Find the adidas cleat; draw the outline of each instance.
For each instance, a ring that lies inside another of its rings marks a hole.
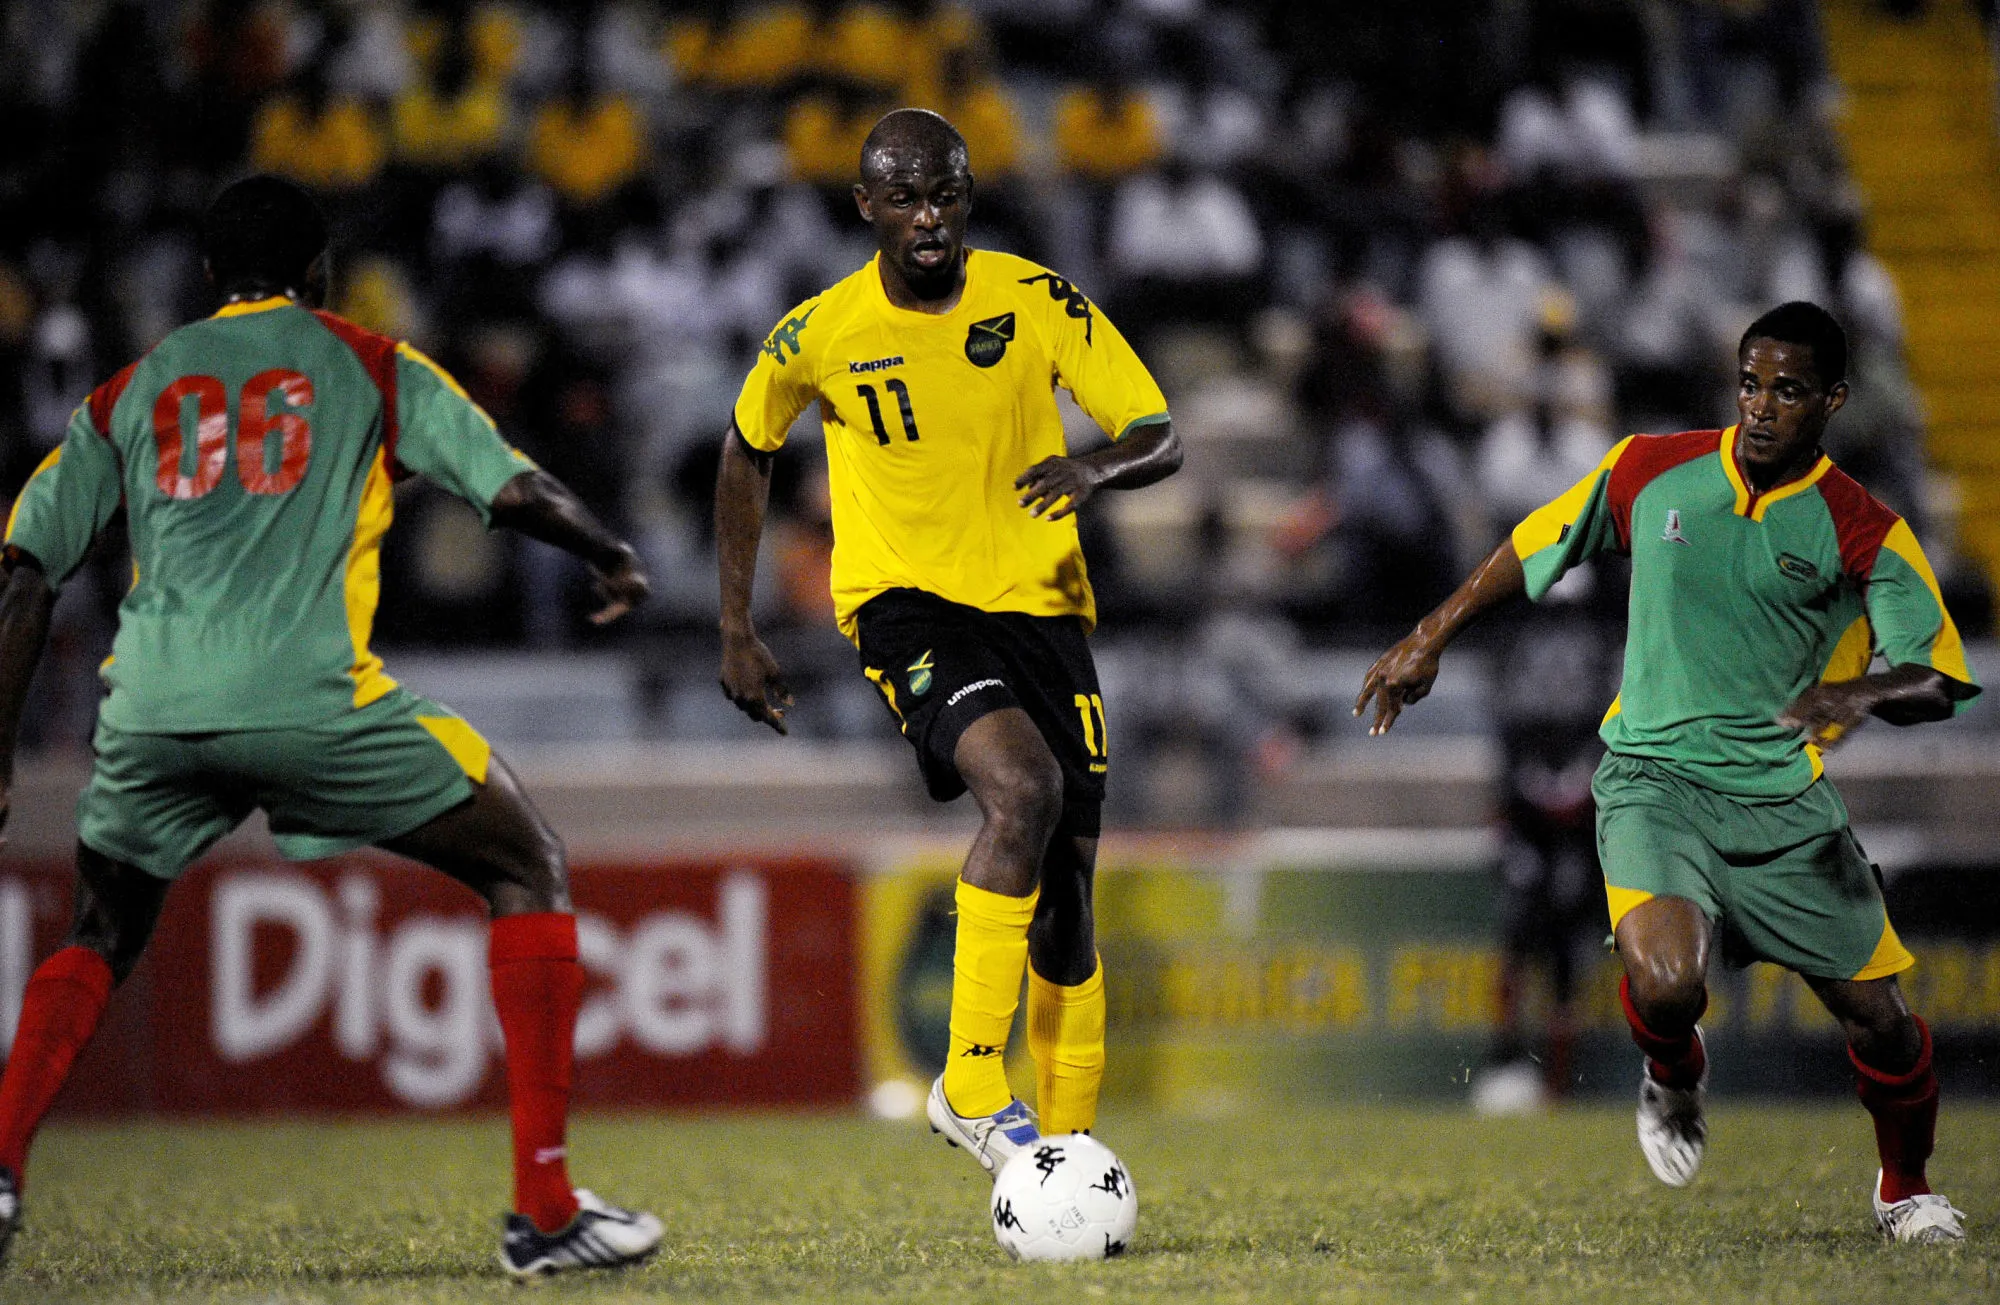
[[[509,1274],[524,1279],[581,1269],[616,1268],[640,1262],[657,1250],[664,1232],[662,1222],[651,1213],[629,1211],[606,1203],[587,1190],[576,1189],[579,1211],[566,1227],[554,1233],[541,1233],[527,1216],[512,1212],[505,1217],[501,1260]]]
[[[1677,1188],[1686,1186],[1695,1176],[1704,1157],[1707,1133],[1704,1109],[1707,1072],[1693,1088],[1677,1089],[1658,1083],[1643,1066],[1637,1115],[1637,1138],[1653,1175],[1663,1183]]]
[[[1884,1201],[1881,1194],[1882,1175],[1879,1169],[1872,1200],[1875,1223],[1883,1235],[1898,1243],[1939,1244],[1964,1241],[1963,1214],[1944,1197],[1935,1193],[1916,1195],[1891,1204]]]
[[[22,1206],[18,1181],[14,1173],[5,1166],[0,1166],[0,1265],[4,1263],[13,1235],[20,1229]]]
[[[926,1113],[933,1132],[941,1134],[950,1145],[965,1149],[990,1173],[994,1173],[1020,1149],[1041,1139],[1033,1111],[1018,1099],[992,1116],[970,1117],[958,1115],[946,1101],[941,1074],[934,1082],[928,1099]]]

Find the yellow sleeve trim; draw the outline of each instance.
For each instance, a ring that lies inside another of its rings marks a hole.
[[[489,426],[495,425],[492,418],[470,396],[454,377],[429,357],[406,341],[398,341],[396,348],[396,354],[425,368],[435,375],[450,392],[470,405]]]
[[[1532,512],[1514,528],[1511,537],[1517,557],[1524,560],[1560,541],[1564,531],[1575,523],[1596,488],[1600,478],[1608,475],[1634,437],[1628,436],[1609,451],[1596,469],[1555,500]]]
[[[11,541],[20,508],[26,497],[28,486],[37,477],[56,466],[61,458],[62,446],[58,445],[45,456],[31,475],[16,498],[8,516],[5,532],[6,539]]]
[[[1938,608],[1940,625],[1930,650],[1930,665],[1935,669],[1968,685],[1975,682],[1967,662],[1962,640],[1945,606],[1936,576],[1907,522],[1899,519],[1884,539],[1882,547],[1902,559],[1923,581]]]
[[[1656,895],[1648,891],[1625,888],[1607,882],[1605,888],[1611,925],[1614,933],[1621,919],[1633,909],[1652,899]]]
[[[1866,965],[1853,976],[1853,981],[1866,981],[1880,978],[1906,970],[1916,965],[1915,958],[1900,941],[1885,911],[1882,930],[1874,951]]]
[[[487,779],[492,751],[489,742],[464,719],[454,716],[434,716],[418,715],[416,721],[434,736],[469,778],[483,784]]]

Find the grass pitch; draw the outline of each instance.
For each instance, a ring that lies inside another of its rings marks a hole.
[[[1934,1177],[1971,1217],[1969,1242],[1956,1249],[1884,1246],[1868,1221],[1867,1188],[1875,1169],[1868,1119],[1856,1106],[1772,1107],[1722,1101],[1714,1110],[1709,1163],[1691,1190],[1672,1192],[1650,1179],[1634,1144],[1630,1108],[1586,1107],[1534,1119],[1487,1121],[1444,1110],[1346,1108],[1201,1119],[1113,1114],[1100,1129],[1133,1169],[1142,1205],[1134,1252],[1104,1265],[1022,1266],[1008,1262],[986,1227],[984,1177],[920,1126],[845,1117],[596,1117],[573,1127],[573,1173],[616,1200],[657,1210],[670,1229],[661,1256],[634,1272],[553,1280],[533,1289],[551,1300],[1031,1302],[1048,1301],[1537,1301],[1756,1302],[2000,1300],[2000,1108],[1948,1103]],[[496,1267],[498,1212],[506,1197],[505,1124],[480,1119],[447,1123],[296,1123],[49,1128],[37,1148],[25,1229],[0,1276],[0,1301],[462,1302],[526,1300]]]

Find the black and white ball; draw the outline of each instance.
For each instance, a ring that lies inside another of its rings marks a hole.
[[[1047,1136],[1017,1152],[1002,1168],[993,1187],[990,1209],[996,1239],[1013,1257],[1025,1260],[1080,1260],[1108,1258],[1126,1251],[1134,1234],[1138,1210],[1136,1193],[1127,1168],[1106,1146],[1084,1133]]]

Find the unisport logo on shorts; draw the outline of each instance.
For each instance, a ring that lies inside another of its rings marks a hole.
[[[953,706],[966,697],[985,688],[998,687],[1003,686],[1003,681],[997,678],[986,678],[968,684],[960,688],[950,695],[946,701],[946,707]]]
[[[933,673],[932,650],[926,650],[918,659],[907,667],[909,688],[913,695],[920,696],[927,693],[933,682]]]

